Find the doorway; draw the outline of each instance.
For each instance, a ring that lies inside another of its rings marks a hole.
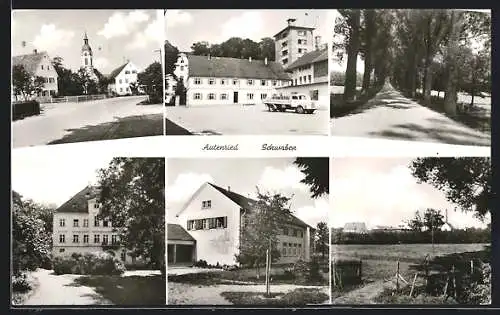
[[[233,103],[238,103],[238,92],[233,92]]]

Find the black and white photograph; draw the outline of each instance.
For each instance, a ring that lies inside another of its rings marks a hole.
[[[165,79],[166,135],[328,135],[329,130],[328,65],[328,55],[327,42],[332,30],[329,11],[325,10],[165,10]]]
[[[359,137],[488,147],[491,143],[491,10],[427,9],[340,9],[336,11],[331,55],[330,79],[331,91],[330,100],[331,136]]]
[[[74,147],[56,152],[36,148],[25,151],[14,151],[12,171],[12,236],[11,305],[21,307],[39,306],[98,305],[160,306],[166,304],[165,251],[165,159],[118,157],[96,152],[82,160],[77,158],[86,153]]]
[[[15,10],[12,13],[12,80],[11,84],[12,114],[12,144],[14,148],[41,145],[164,135],[163,126],[163,84],[162,47],[164,39],[164,22],[162,12],[156,10]]]
[[[423,158],[379,157],[346,158],[332,158],[330,186],[333,192],[330,219],[332,223],[331,239],[332,269],[332,304],[361,304],[476,305],[491,304],[491,214],[492,181],[490,157],[427,157]]]
[[[220,159],[200,158],[169,158],[166,193],[167,207],[167,241],[168,305],[272,305],[291,306],[329,304],[329,230],[327,225],[329,208],[328,195],[328,158],[224,158]]]

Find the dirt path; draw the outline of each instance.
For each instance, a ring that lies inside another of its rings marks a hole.
[[[395,288],[395,282],[391,281],[378,280],[368,284],[360,288],[350,291],[343,295],[332,300],[332,304],[378,304],[373,300],[378,296],[387,288]]]
[[[490,146],[492,136],[473,129],[446,116],[421,105],[414,101],[405,97],[388,83],[377,95],[360,108],[345,116],[333,119],[331,125],[331,134],[335,136],[368,137],[385,138],[399,140],[412,140],[430,142],[436,142],[452,144]]]
[[[24,305],[105,305],[109,305],[113,303],[105,299],[92,288],[78,285],[73,281],[77,278],[82,277],[79,275],[55,275],[52,270],[39,269],[31,274],[38,280],[39,286],[33,294],[25,301]]]
[[[191,284],[187,284],[170,282],[168,285],[168,304],[173,305],[177,304],[206,305],[232,305],[229,301],[222,297],[220,293],[227,292],[265,292],[265,285],[225,285],[203,286],[196,286]],[[317,288],[322,290],[326,294],[328,294],[329,287],[327,286],[322,287],[318,286],[303,286],[283,284],[270,286],[273,293],[285,293],[298,288]]]

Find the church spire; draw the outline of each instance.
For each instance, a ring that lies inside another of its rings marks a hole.
[[[84,41],[85,42],[83,43],[88,45],[88,38],[86,30],[84,33],[84,39],[83,37]]]

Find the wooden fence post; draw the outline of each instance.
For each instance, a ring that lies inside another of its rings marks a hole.
[[[455,301],[457,298],[457,293],[456,280],[456,276],[455,267],[456,266],[452,265],[452,274],[453,288]]]
[[[396,290],[399,291],[399,277],[400,267],[400,263],[398,259],[397,264],[396,280]]]
[[[335,266],[336,262],[335,263],[335,259],[334,257],[332,264],[332,283],[333,287],[336,287],[336,270]]]

